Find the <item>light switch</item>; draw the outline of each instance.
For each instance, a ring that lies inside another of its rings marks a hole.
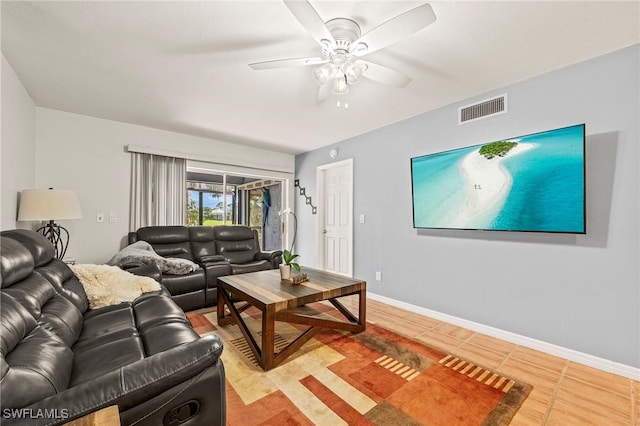
[[[105,219],[104,213],[97,213],[96,216],[96,222],[99,223],[104,223]]]
[[[110,223],[114,223],[117,222],[117,215],[114,213],[109,213],[108,219]]]

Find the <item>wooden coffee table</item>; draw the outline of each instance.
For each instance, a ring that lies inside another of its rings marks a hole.
[[[281,283],[279,270],[270,270],[222,277],[218,277],[218,289],[217,320],[219,325],[237,324],[263,370],[270,370],[281,363],[323,328],[360,332],[365,330],[366,318],[366,281],[346,277],[304,267],[302,271],[309,276],[309,281],[296,285]],[[274,354],[275,344],[275,321],[299,324],[309,326],[305,331],[278,352]],[[327,299],[344,317],[346,321],[335,320],[302,314],[293,309],[297,307]],[[252,305],[262,312],[261,327],[261,345],[259,345],[240,313]],[[358,313],[357,317],[336,299],[350,295],[358,295]],[[232,303],[231,299],[247,302],[239,307]]]

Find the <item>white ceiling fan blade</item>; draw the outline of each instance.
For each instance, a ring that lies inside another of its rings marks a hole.
[[[332,86],[331,84],[323,84],[325,85],[320,85],[318,92],[317,98],[319,101],[323,101],[327,99],[328,99],[331,94],[331,90]]]
[[[323,64],[329,62],[328,59],[315,57],[311,57],[309,58],[298,58],[268,61],[253,63],[248,65],[253,69],[258,70],[279,68],[288,67],[303,66],[307,66]]]
[[[286,6],[301,24],[321,47],[326,48],[334,49],[336,45],[335,40],[322,19],[307,0],[302,1],[298,0],[283,0]],[[326,43],[322,41],[326,39]],[[328,47],[326,44],[328,41]]]
[[[379,83],[390,86],[402,88],[413,80],[411,78],[399,72],[384,66],[372,62],[359,60],[361,61],[357,61],[366,64],[367,68],[362,76]]]
[[[361,56],[383,48],[413,34],[431,24],[437,20],[433,10],[429,4],[424,4],[397,16],[383,23],[362,36],[351,44],[350,53],[356,56]]]

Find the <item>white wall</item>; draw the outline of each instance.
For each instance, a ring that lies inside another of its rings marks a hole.
[[[366,214],[366,224],[354,220],[354,275],[367,280],[369,292],[637,368],[640,362],[640,45],[625,49],[496,90],[386,127],[326,148],[296,156],[296,177],[316,201],[316,167],[330,162],[329,149],[335,147],[340,151],[337,161],[354,158],[354,218]],[[587,144],[587,234],[578,236],[529,233],[417,230],[412,227],[410,161],[413,157],[586,122]],[[509,113],[462,125],[457,124],[457,107],[507,92],[509,97]],[[303,198],[296,197],[299,228],[297,250],[304,264],[315,267],[315,219]],[[375,282],[375,271],[382,271],[382,282]]]
[[[227,164],[247,165],[268,170],[286,170],[292,173],[294,166],[294,157],[289,154],[284,154],[134,125],[38,107],[37,112],[37,132],[36,155],[37,160],[36,183],[38,187],[50,187],[77,190],[84,214],[84,219],[60,222],[70,231],[71,239],[67,256],[74,257],[80,262],[102,263],[106,261],[121,248],[128,231],[130,167],[130,154],[125,151],[125,145],[145,146],[160,150],[188,153]],[[96,213],[114,213],[117,217],[117,223],[96,223]]]
[[[35,187],[35,157],[36,135],[36,106],[10,65],[2,54],[1,71],[1,146],[0,154],[1,160],[1,225],[0,229],[29,228],[32,223],[17,222],[17,207],[19,191]]]

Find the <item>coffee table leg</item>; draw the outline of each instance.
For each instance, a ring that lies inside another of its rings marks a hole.
[[[275,311],[273,306],[269,306],[263,311],[262,320],[262,354],[261,360],[262,368],[266,371],[275,367],[274,362],[275,340]]]
[[[224,298],[222,294],[222,291],[219,291],[217,299],[217,319],[219,326],[224,317],[224,304],[225,306]]]
[[[359,292],[358,298],[359,296],[359,324],[362,328],[362,330],[365,330],[366,326],[366,289],[364,289]]]

